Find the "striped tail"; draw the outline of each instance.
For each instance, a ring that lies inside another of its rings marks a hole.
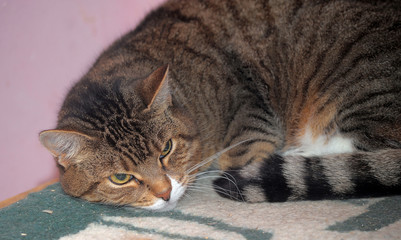
[[[374,152],[359,152],[309,157],[305,157],[298,155],[281,156],[276,154],[260,162],[255,162],[238,169],[231,169],[225,172],[223,177],[214,180],[214,187],[221,196],[235,200],[251,202],[280,202],[298,200],[344,199],[349,198],[372,197],[401,194],[401,149],[386,149]]]

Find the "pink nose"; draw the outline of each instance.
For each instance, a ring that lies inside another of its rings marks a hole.
[[[171,186],[170,188],[169,188],[166,190],[160,193],[156,193],[155,195],[156,197],[161,198],[165,201],[169,201],[171,192],[172,190]]]

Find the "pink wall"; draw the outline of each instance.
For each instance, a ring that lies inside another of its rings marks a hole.
[[[0,201],[27,190],[47,181],[57,177],[57,170],[51,156],[40,144],[38,140],[38,133],[42,130],[51,128],[55,126],[57,113],[64,96],[73,83],[79,79],[94,61],[101,51],[115,39],[134,27],[143,16],[163,0],[134,1],[130,0],[111,1],[105,0],[74,0],[62,1],[40,0],[33,1],[15,0],[0,0],[0,133]]]

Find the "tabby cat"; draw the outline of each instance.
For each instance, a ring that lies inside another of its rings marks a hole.
[[[100,56],[89,71],[69,92],[60,111],[56,129],[40,132],[40,142],[54,155],[60,169],[60,181],[65,193],[90,201],[160,210],[172,209],[201,172],[207,169],[216,158],[215,165],[221,169],[222,175],[212,185],[224,197],[247,202],[335,199],[401,194],[401,1],[291,0],[174,0],[166,3],[148,15],[136,29],[118,40]]]

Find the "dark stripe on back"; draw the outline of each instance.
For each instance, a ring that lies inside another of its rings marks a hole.
[[[361,41],[367,36],[368,36],[370,32],[366,31],[360,31],[353,41],[344,43],[341,45],[343,45],[340,51],[336,56],[336,61],[332,67],[330,73],[326,75],[329,77],[333,74],[335,70],[341,69],[339,67],[346,57],[348,57],[354,46],[358,44]],[[355,68],[351,67],[353,68],[343,68],[347,70],[340,77],[332,79],[332,81],[325,80],[320,82],[319,87],[323,96],[325,92],[326,92],[333,82],[337,82],[339,78],[340,79],[344,79],[346,73],[350,71]],[[355,59],[351,63],[356,65],[360,61]],[[361,57],[362,60],[366,57]],[[369,29],[370,25],[366,28]],[[360,55],[363,56],[365,55]]]
[[[236,149],[229,151],[228,156],[231,157],[240,157],[248,153],[250,149],[248,147],[244,147],[241,149]]]
[[[260,121],[269,126],[272,126],[273,125],[271,121],[268,121],[270,120],[266,118],[256,114],[251,114],[247,115],[247,118],[251,118],[249,119],[252,120],[254,119]]]
[[[383,90],[379,90],[375,92],[367,94],[364,94],[363,97],[355,101],[350,102],[341,107],[340,111],[338,113],[339,115],[343,112],[357,105],[363,105],[363,108],[367,106],[371,108],[373,104],[365,105],[370,101],[377,100],[373,103],[375,103],[374,107],[377,111],[377,106],[385,106],[385,104],[393,103],[393,99],[398,98],[401,93],[401,87],[399,88],[387,89]],[[385,99],[380,100],[379,102],[377,98],[383,97],[386,95]]]
[[[242,143],[237,147],[240,149],[234,148],[233,150],[229,151],[228,155],[231,157],[239,157],[244,155],[248,153],[250,149],[250,145],[257,143],[268,143],[274,146],[276,146],[276,142],[270,140],[262,139],[253,139]],[[266,151],[266,155],[268,154]]]
[[[318,99],[326,94],[330,94],[330,98],[325,101],[318,110],[317,113],[323,111],[325,106],[338,99],[339,94],[334,94],[330,92],[340,89],[348,89],[354,87],[358,87],[357,83],[363,80],[367,81],[366,80],[378,78],[383,78],[383,73],[379,72],[370,71],[365,73],[367,76],[369,73],[369,77],[358,74],[351,79],[350,75],[354,73],[351,71],[358,69],[358,65],[362,63],[365,60],[375,57],[380,54],[386,56],[385,54],[389,52],[393,51],[393,46],[390,46],[385,49],[379,48],[374,52],[363,53],[353,59],[351,63],[346,67],[342,69],[346,70],[338,76],[329,81],[323,81],[324,85],[320,91]],[[341,83],[335,87],[331,86],[335,83]],[[349,81],[342,81],[339,79],[346,79]],[[357,91],[357,89],[354,90]]]
[[[229,141],[225,144],[225,148],[231,146],[234,141],[236,141],[236,139],[250,132],[254,132],[266,135],[266,136],[271,135],[273,134],[266,129],[250,126],[244,126],[240,129],[234,134],[230,136],[230,141]]]

